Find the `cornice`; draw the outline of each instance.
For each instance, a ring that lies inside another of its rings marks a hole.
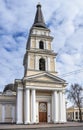
[[[53,38],[52,36],[42,35],[34,34],[30,34],[30,37],[38,38],[42,38],[43,40],[43,38],[48,39],[50,39],[52,42]]]
[[[43,54],[50,55],[57,56],[57,53],[56,53],[51,50],[52,51],[48,50],[44,49],[44,50],[34,48],[34,49],[27,50],[27,52],[39,54]]]

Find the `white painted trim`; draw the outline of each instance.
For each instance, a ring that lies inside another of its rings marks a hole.
[[[55,85],[55,88],[53,87],[54,88],[50,87],[51,88],[44,86],[45,87],[39,86],[26,86],[25,90],[26,89],[31,89],[44,90],[58,90],[59,91],[60,90],[61,91],[66,89],[61,87],[62,88],[58,88],[58,85]]]
[[[23,91],[23,87],[19,87],[17,88],[19,91]]]

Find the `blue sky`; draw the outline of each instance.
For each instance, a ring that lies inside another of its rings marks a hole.
[[[50,28],[51,32],[51,34],[54,38],[52,45],[54,51],[58,53],[57,59],[56,68],[60,75],[68,73],[72,71],[83,69],[83,1],[81,0],[40,0],[40,2],[42,5],[42,10],[46,24]],[[0,0],[0,91],[2,91],[5,85],[9,83],[14,83],[14,79],[19,79],[23,77],[24,70],[23,65],[23,60],[24,54],[26,50],[26,44],[30,27],[32,26],[34,19],[36,10],[36,6],[39,1],[39,0]],[[74,83],[78,83],[82,85],[83,85],[83,71],[79,72],[81,73],[73,73],[75,74],[69,76],[63,77],[69,84]]]

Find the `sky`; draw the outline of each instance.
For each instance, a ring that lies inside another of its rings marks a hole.
[[[36,5],[40,2],[42,6],[42,11],[44,16],[45,22],[50,30],[51,30],[51,34],[54,38],[54,39],[52,43],[52,47],[55,52],[58,53],[56,60],[56,69],[57,71],[59,76],[67,81],[68,85],[72,84],[77,83],[83,86],[83,1],[81,0],[29,0],[0,0],[0,91],[3,91],[5,85],[9,83],[14,83],[15,78],[16,79],[21,79],[24,75],[23,59],[26,49],[26,43],[28,38],[29,30],[31,27],[33,23],[36,11]]]

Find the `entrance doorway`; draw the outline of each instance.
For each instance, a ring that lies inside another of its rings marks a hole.
[[[39,122],[47,122],[47,102],[39,102]]]

